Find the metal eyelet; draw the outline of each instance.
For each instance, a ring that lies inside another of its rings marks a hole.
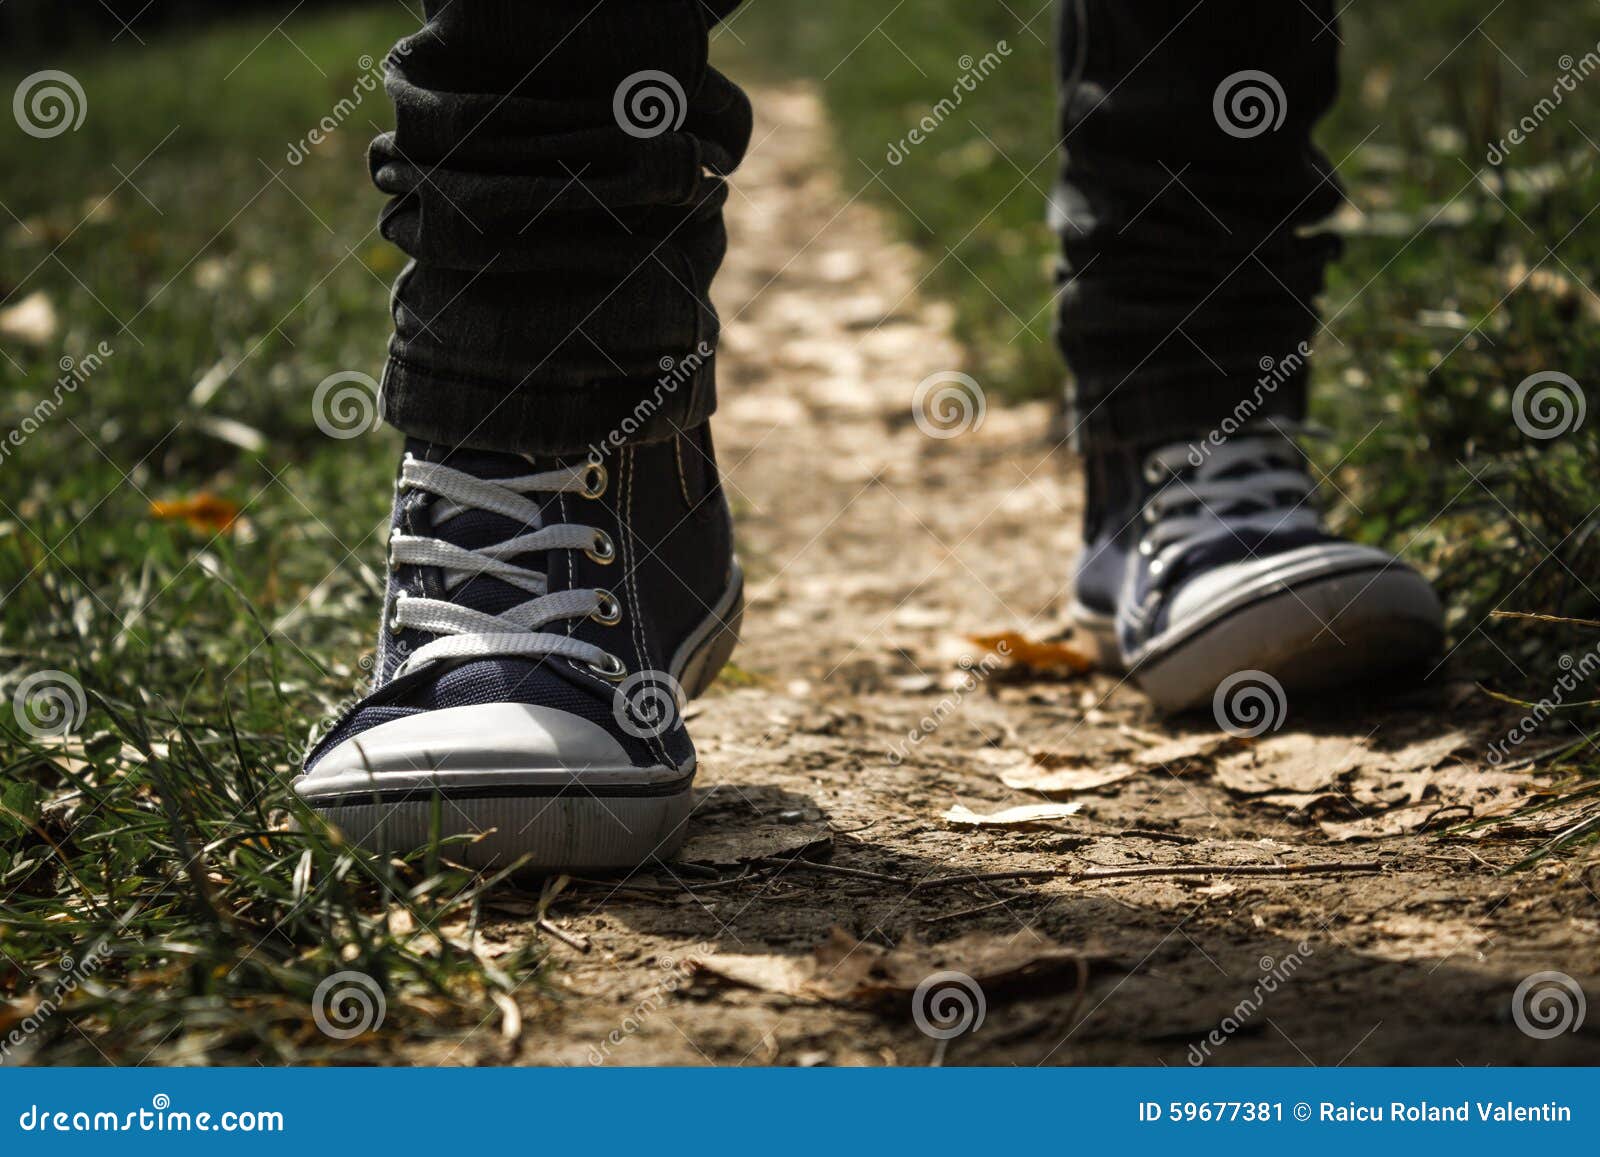
[[[388,629],[391,634],[398,635],[405,629],[400,623],[398,617],[398,603],[409,595],[405,590],[397,590],[394,597],[395,605],[389,617]]]
[[[605,532],[597,530],[593,544],[590,548],[586,548],[584,552],[589,559],[601,565],[609,565],[616,560],[617,554],[614,542]]]
[[[610,681],[619,682],[626,676],[627,672],[626,666],[621,659],[613,654],[606,653],[602,664],[584,663],[588,668],[596,674]]]
[[[583,486],[580,492],[584,498],[593,500],[602,496],[605,492],[608,482],[608,474],[604,465],[594,461],[589,461],[584,468]]]
[[[597,605],[590,617],[603,625],[610,626],[615,625],[621,621],[622,613],[622,608],[619,602],[610,592],[602,590],[597,593]]]

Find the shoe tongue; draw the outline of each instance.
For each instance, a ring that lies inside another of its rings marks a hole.
[[[527,497],[542,507],[540,520],[529,525],[497,513],[478,509],[462,509],[440,520],[443,500],[435,499],[430,511],[431,527],[424,533],[465,549],[482,549],[561,520],[558,500],[553,496],[534,494]],[[555,467],[550,461],[536,461],[520,455],[464,448],[451,448],[414,439],[407,442],[407,450],[414,455],[484,479],[503,479],[535,473]],[[490,575],[479,575],[461,579],[446,596],[452,602],[489,614],[498,614],[536,596]],[[548,574],[549,552],[537,551],[514,556],[510,561],[530,571]]]
[[[553,464],[547,461],[539,464],[534,460],[519,454],[483,450],[466,447],[451,447],[414,438],[409,438],[404,449],[415,457],[448,466],[480,478],[508,478],[551,468]]]

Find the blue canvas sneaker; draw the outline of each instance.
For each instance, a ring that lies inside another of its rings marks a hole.
[[[1222,443],[1171,444],[1143,454],[1122,450],[1092,456],[1088,464],[1090,513],[1085,526],[1086,547],[1075,576],[1074,620],[1094,637],[1104,665],[1126,670],[1160,708],[1175,711],[1210,703],[1219,685],[1238,672],[1266,673],[1288,690],[1328,687],[1416,668],[1439,652],[1444,614],[1435,592],[1422,576],[1385,551],[1341,539],[1325,530],[1304,455],[1287,428],[1252,426]]]
[[[451,857],[474,866],[502,866],[520,860],[535,870],[619,870],[674,853],[683,840],[696,761],[680,708],[711,683],[734,649],[742,611],[742,576],[732,551],[731,519],[714,461],[708,426],[664,443],[621,447],[603,458],[538,459],[409,441],[400,467],[389,544],[389,577],[372,690],[314,745],[294,786],[299,796],[359,844],[388,851],[411,851],[439,834],[477,838],[452,844]]]

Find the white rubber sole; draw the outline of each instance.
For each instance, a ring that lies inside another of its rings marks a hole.
[[[1414,670],[1439,652],[1443,639],[1443,610],[1432,587],[1417,572],[1401,565],[1352,565],[1338,570],[1331,558],[1311,554],[1262,574],[1153,639],[1127,663],[1122,662],[1112,618],[1075,603],[1071,616],[1094,642],[1098,657],[1107,670],[1126,670],[1157,706],[1171,713],[1210,705],[1218,685],[1240,671],[1264,671],[1288,692],[1320,690],[1366,680],[1392,678]]]
[[[624,870],[674,855],[685,839],[695,768],[630,767],[604,729],[565,713],[518,704],[487,704],[415,715],[371,729],[365,746],[330,766],[338,749],[294,782],[297,794],[354,843],[374,851],[407,853],[438,839],[448,840],[447,858],[479,869],[503,868],[515,864],[529,873]],[[731,584],[713,610],[674,654],[668,670],[691,699],[706,691],[731,656],[742,621],[744,581],[735,562]]]

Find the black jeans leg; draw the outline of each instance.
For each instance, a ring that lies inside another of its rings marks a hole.
[[[726,248],[721,213],[729,174],[748,145],[752,117],[745,95],[707,63],[708,31],[738,0],[427,0],[425,26],[391,52],[386,87],[396,106],[396,130],[376,138],[370,156],[373,181],[391,197],[381,219],[382,233],[412,258],[395,285],[392,304],[395,327],[383,384],[383,415],[408,434],[444,443],[538,454],[574,454],[622,433],[636,442],[658,440],[703,421],[713,410],[717,317],[706,294]]]
[[[1188,439],[1249,415],[1303,417],[1306,379],[1300,343],[1310,341],[1325,263],[1339,252],[1336,238],[1310,229],[1336,207],[1342,194],[1330,167],[1311,142],[1311,130],[1336,95],[1336,32],[1329,0],[1063,0],[1060,24],[1064,160],[1051,214],[1063,244],[1057,339],[1074,373],[1072,422],[1081,444],[1092,450]]]

